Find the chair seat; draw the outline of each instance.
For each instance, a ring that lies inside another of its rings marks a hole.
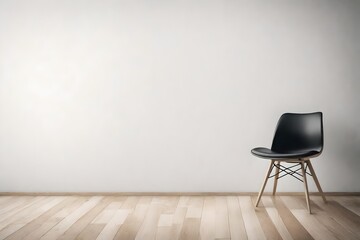
[[[270,149],[262,147],[258,147],[251,150],[251,153],[255,155],[256,156],[267,159],[296,159],[308,157],[319,154],[320,153],[319,151],[311,150],[306,150],[294,152],[284,153],[276,152]]]

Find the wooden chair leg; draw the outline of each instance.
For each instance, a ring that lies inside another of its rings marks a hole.
[[[261,198],[261,197],[263,193],[268,180],[268,178],[272,170],[272,167],[274,163],[274,159],[273,161],[272,159],[267,172],[262,186],[259,193],[255,206],[257,207]]]
[[[310,160],[308,160],[307,163],[308,166],[311,174],[318,189],[318,190],[321,195],[324,202],[327,203],[327,201],[320,185],[320,184],[316,175],[313,167]]]
[[[303,178],[304,185],[305,189],[305,194],[308,210],[311,215],[310,201],[309,197],[308,186],[307,181],[306,174],[304,166],[304,162],[301,162],[301,167]]]
[[[276,163],[277,166],[275,170],[274,183],[273,189],[273,193],[271,194],[275,195],[276,193],[277,187],[278,177],[279,175],[280,161],[277,161],[277,165]]]

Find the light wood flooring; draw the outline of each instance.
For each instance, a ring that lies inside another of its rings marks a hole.
[[[338,196],[328,197],[328,204],[323,203],[321,197],[311,195],[311,202],[313,214],[308,214],[305,198],[300,196],[263,196],[258,208],[254,208],[255,196],[118,196],[1,196],[0,201],[0,239],[30,239],[62,239],[66,240],[77,239],[138,239],[142,240],[153,239],[164,239],[168,240],[185,239],[317,239],[325,240],[340,239],[360,239],[360,196]]]

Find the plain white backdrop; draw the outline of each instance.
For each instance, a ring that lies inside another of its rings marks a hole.
[[[270,146],[275,126],[280,115],[285,112],[307,112],[320,111],[324,113],[325,145],[324,154],[312,161],[324,191],[360,191],[360,95],[360,2],[355,0],[281,1],[219,1],[215,0],[193,1],[79,1],[22,1],[0,0],[0,192],[48,191],[77,192],[113,191],[136,192],[197,192],[258,191],[269,162],[252,156],[249,151],[256,146]],[[278,191],[303,191],[303,184],[287,177],[279,182]],[[315,191],[313,183],[309,189]]]

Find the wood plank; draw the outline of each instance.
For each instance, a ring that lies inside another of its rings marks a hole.
[[[262,239],[266,239],[264,232],[262,228],[255,212],[253,203],[252,202],[250,197],[243,196],[239,196],[241,197],[238,197],[239,201],[239,204],[243,215],[244,223],[247,234],[248,239],[258,239],[258,240]]]
[[[255,208],[255,212],[265,235],[267,239],[282,239],[282,238],[274,224],[271,220],[265,208],[266,207]],[[255,204],[256,200],[254,196],[251,197],[253,204]]]
[[[359,216],[360,216],[360,198],[356,197],[352,196],[354,197],[344,196],[346,197],[335,197],[329,198],[332,200],[337,202],[343,206],[344,207],[353,212]]]
[[[163,214],[174,214],[175,211],[178,205],[180,198],[177,196],[166,196],[165,199],[166,199],[165,204],[163,212]]]
[[[179,238],[180,240],[185,239],[199,239],[200,235],[200,226],[203,207],[204,202],[204,198],[202,197],[191,197],[188,202],[188,207],[185,219],[183,223]]]
[[[135,209],[127,218],[121,227],[118,231],[114,238],[118,240],[123,239],[135,239],[136,236],[145,217],[149,207],[152,200],[152,197],[141,197],[139,200],[137,205]]]
[[[0,209],[0,229],[1,229],[9,224],[14,219],[16,219],[16,214],[31,206],[33,204],[37,204],[35,203],[42,200],[46,198],[44,197],[22,197],[19,199],[14,201],[14,203],[8,206],[3,209]]]
[[[29,214],[33,211],[40,207],[42,204],[43,203],[45,204],[48,200],[44,197],[40,197],[33,199],[29,202],[21,207],[20,210],[16,211],[18,210],[11,211],[7,217],[3,220],[0,223],[0,230],[4,229],[4,228],[12,223],[20,220]]]
[[[157,230],[158,220],[159,220],[162,209],[161,203],[156,200],[155,197],[150,205],[144,220],[135,238],[136,239],[138,240],[155,239]]]
[[[228,198],[227,196],[227,201],[229,217],[229,223],[231,239],[233,240],[242,239],[247,239],[247,236],[245,226],[240,207],[238,198],[233,196],[229,196]],[[206,239],[210,239],[208,238],[203,238]]]
[[[318,210],[313,209],[314,214],[309,214],[308,211],[307,207],[303,205],[303,201],[299,201],[299,199],[293,198],[287,198],[287,200],[284,205],[286,205],[290,203],[294,205],[298,204],[298,205],[297,209],[292,209],[291,211],[293,214],[304,227],[312,236],[315,239],[323,239],[332,240],[337,239],[335,235],[330,232],[320,221],[318,221],[314,215],[321,211],[321,210],[322,209]]]
[[[120,209],[124,202],[127,198],[113,198],[111,203],[94,219],[93,219],[92,223],[97,224],[107,224],[114,215],[117,209]]]
[[[16,210],[14,211],[19,211],[20,207],[21,209],[20,205],[21,205],[27,201],[31,200],[32,199],[36,199],[33,197],[16,197],[12,198],[12,201],[8,202],[7,201],[4,207],[3,205],[0,209],[0,221],[4,220],[5,215],[4,214],[14,209]]]
[[[76,239],[76,238],[91,222],[102,210],[110,204],[113,199],[113,198],[109,197],[105,197],[93,208],[83,216],[70,227],[62,236],[57,239],[60,240],[67,240]]]
[[[17,215],[18,217],[19,218],[4,228],[0,231],[0,239],[4,239],[23,227],[27,224],[35,219],[65,199],[62,197],[51,197],[49,200],[45,198],[45,202],[41,202],[41,201],[37,204],[40,204],[32,207],[34,208],[26,209],[29,211],[22,211],[21,214]]]
[[[263,198],[262,196],[262,201],[266,211],[267,211],[268,215],[276,228],[282,239],[287,240],[292,240],[293,238],[288,230],[285,225],[279,214],[278,210],[275,207],[273,203],[272,198],[268,196],[264,196]]]
[[[106,225],[97,238],[97,240],[102,240],[113,239],[121,225],[122,225],[129,214],[130,210],[124,209],[120,209],[118,210],[117,210],[112,218]]]
[[[37,218],[30,222],[20,229],[5,239],[9,240],[24,239],[30,234],[40,227],[45,222],[49,221],[50,216],[51,217],[61,210],[67,205],[75,201],[75,198],[72,198],[68,197],[55,206],[47,211],[43,214]]]
[[[194,240],[199,239],[200,231],[200,219],[198,218],[185,218],[182,229],[180,235],[179,240]]]
[[[202,211],[203,205],[203,201],[204,201],[203,197],[191,197],[188,202],[188,209],[187,211],[186,218],[201,218]]]
[[[157,227],[156,240],[166,240],[173,239],[172,232],[172,227],[170,226],[159,226]]]
[[[180,201],[179,197],[166,197],[166,201],[164,203],[164,208],[161,215],[158,223],[158,227],[156,235],[156,240],[161,240],[176,239],[175,236],[180,233],[180,228],[178,233],[177,230],[178,225],[174,222],[175,214]]]
[[[292,212],[295,216],[302,224],[313,237],[320,240],[322,239],[333,240],[337,239],[335,235],[330,232],[325,226],[312,215],[308,213],[308,210],[292,210]]]
[[[25,209],[29,211],[22,211],[23,215],[24,216],[20,218],[13,223],[28,223],[40,216],[45,212],[47,211],[64,200],[66,198],[62,197],[51,197],[38,202],[35,206],[35,204],[30,207],[27,209]]]
[[[294,215],[293,215],[288,207],[286,207],[284,203],[280,197],[275,197],[274,199],[273,197],[273,202],[276,208],[281,219],[286,227],[286,228],[291,235],[293,239],[297,239],[312,240],[314,239],[309,233],[301,224]]]
[[[131,212],[132,211],[136,208],[137,202],[138,202],[140,198],[136,196],[130,196],[126,198],[124,202],[121,206],[121,209],[128,210]]]
[[[189,197],[187,197],[183,196],[179,198],[178,204],[175,210],[173,217],[173,223],[171,227],[171,231],[170,236],[172,236],[171,240],[172,239],[176,240],[180,238],[181,231],[184,223],[187,211],[188,201],[189,201]]]
[[[230,238],[230,230],[228,214],[227,202],[226,197],[222,196],[223,197],[216,197],[215,200],[215,208],[216,206],[215,215],[215,237],[218,239],[225,239]]]
[[[71,226],[91,209],[95,207],[96,205],[103,197],[100,197],[96,196],[98,197],[93,197],[83,204],[77,209],[65,218],[48,232],[40,239],[45,240],[52,239],[56,239],[58,238],[68,230]]]
[[[173,214],[161,214],[160,217],[158,224],[158,227],[168,227],[172,226],[173,222]]]
[[[321,202],[319,198],[314,198],[314,202],[323,209],[324,209],[329,216],[332,217],[347,230],[353,233],[360,239],[360,216],[359,216],[341,205],[338,203],[334,201],[329,201],[328,204],[323,204],[325,203]]]
[[[60,222],[69,214],[73,211],[75,211],[79,206],[85,202],[88,198],[80,197],[82,198],[73,197],[69,197],[66,205],[61,209],[54,214],[49,215],[46,219],[46,221],[43,221],[40,225],[41,221],[38,222],[39,226],[34,226],[33,230],[23,237],[22,240],[28,240],[39,239],[52,228]]]
[[[78,240],[95,240],[98,236],[105,226],[105,224],[94,224],[90,223],[90,224],[86,226],[86,228],[75,238]]]
[[[215,210],[216,208],[215,197],[211,196],[209,197],[205,197],[204,200],[204,204],[203,209],[200,226],[200,239],[204,240],[211,239],[215,239],[215,214],[216,216]]]
[[[329,231],[333,233],[333,235],[340,239],[354,240],[359,239],[353,232],[349,231],[340,224],[332,217],[327,214],[326,211],[322,211],[324,212],[320,212],[314,215],[318,221],[322,223]]]
[[[0,196],[0,209],[2,209],[8,205],[12,203],[13,203],[14,198],[11,196]]]

